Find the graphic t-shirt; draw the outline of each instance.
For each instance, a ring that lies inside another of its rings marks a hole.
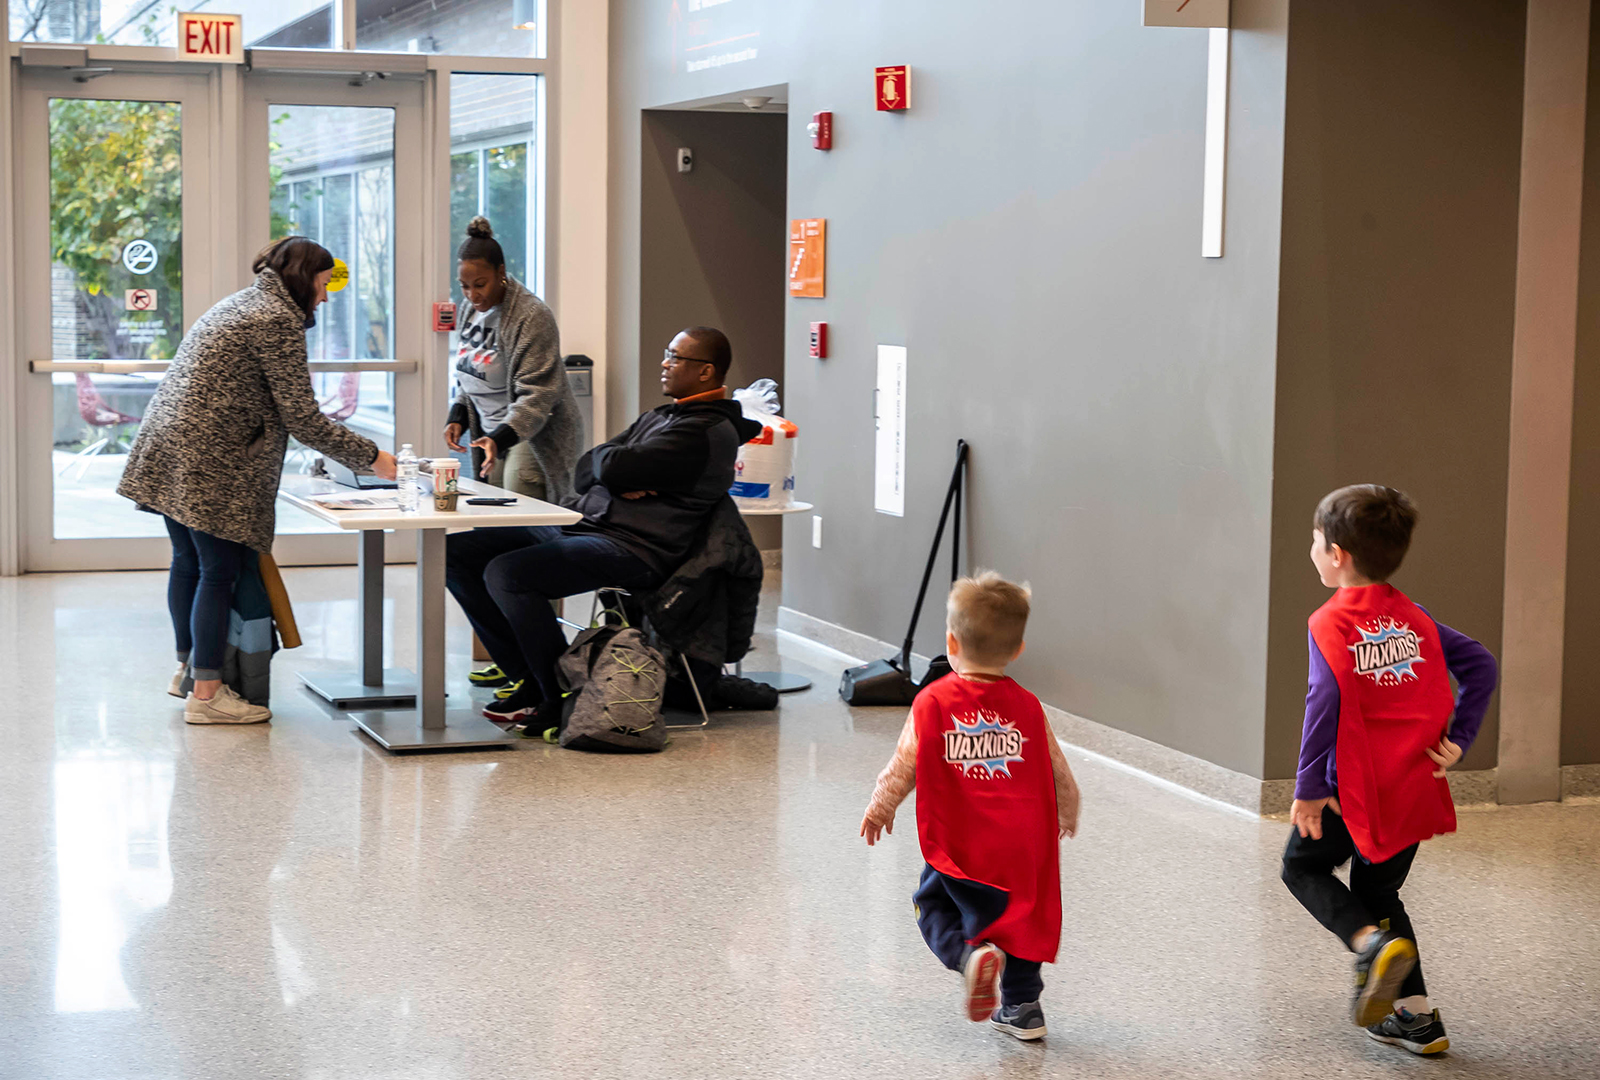
[[[456,363],[457,391],[471,401],[484,431],[492,431],[504,423],[509,409],[508,381],[509,377],[508,364],[498,348],[498,328],[503,307],[498,305],[485,312],[474,311],[459,335]]]

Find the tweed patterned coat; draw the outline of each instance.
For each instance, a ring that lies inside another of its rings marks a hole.
[[[264,269],[252,286],[224,299],[200,317],[185,336],[166,375],[146,411],[117,491],[145,509],[162,513],[191,528],[269,553],[274,537],[276,495],[289,436],[354,469],[369,467],[379,453],[376,444],[329,419],[319,409],[308,366],[304,315],[277,272]]]

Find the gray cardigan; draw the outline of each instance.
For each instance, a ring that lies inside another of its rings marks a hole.
[[[193,324],[145,413],[117,493],[197,530],[270,553],[274,536],[276,495],[289,436],[354,469],[369,467],[378,454],[378,445],[326,417],[319,408],[308,369],[304,314],[277,273],[265,269],[251,286],[220,301]]]
[[[561,358],[558,327],[548,306],[514,278],[508,278],[498,329],[498,347],[508,362],[507,419],[502,426],[485,434],[475,410],[463,396],[453,405],[447,422],[464,424],[475,437],[486,434],[495,439],[502,456],[518,441],[528,440],[544,478],[547,501],[560,504],[574,494],[574,470],[583,436],[582,419]]]

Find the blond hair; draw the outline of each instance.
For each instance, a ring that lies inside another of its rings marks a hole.
[[[961,578],[952,586],[947,603],[947,628],[960,645],[963,656],[978,665],[996,667],[1010,663],[1021,646],[1030,610],[1031,591],[1028,585],[1009,582],[993,571],[981,571],[974,576]]]

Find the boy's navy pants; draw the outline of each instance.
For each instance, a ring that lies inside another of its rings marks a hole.
[[[1008,901],[1007,892],[981,883],[950,877],[926,864],[914,897],[919,928],[932,952],[948,969],[960,971],[970,948],[969,943],[1004,912]],[[1001,981],[1002,1003],[1008,1007],[1039,1000],[1043,986],[1040,962],[1023,960],[1008,955]]]

